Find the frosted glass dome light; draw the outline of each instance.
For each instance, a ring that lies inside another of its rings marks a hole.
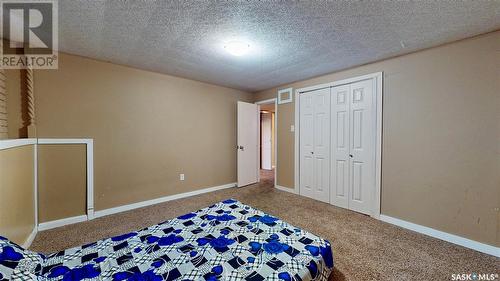
[[[247,43],[242,42],[238,41],[231,41],[224,45],[224,49],[232,55],[237,56],[242,56],[246,54],[250,49],[250,45]]]

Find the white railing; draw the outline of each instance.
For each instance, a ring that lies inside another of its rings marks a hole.
[[[86,144],[86,157],[87,179],[87,219],[90,220],[94,218],[94,171],[93,160],[94,156],[93,151],[93,139],[61,139],[43,138],[39,138],[37,143],[41,145],[52,144]],[[50,229],[51,222],[46,222],[42,228],[46,229]],[[56,220],[53,224],[55,224]]]

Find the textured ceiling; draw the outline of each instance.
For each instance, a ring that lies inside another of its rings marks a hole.
[[[61,51],[106,61],[231,87],[249,91],[256,91],[362,64],[473,36],[500,28],[500,1],[390,1],[281,2],[243,1],[239,2],[175,1],[122,1],[65,0],[59,2],[59,47]],[[247,41],[251,46],[250,53],[242,57],[233,57],[224,51],[224,43],[233,40]]]

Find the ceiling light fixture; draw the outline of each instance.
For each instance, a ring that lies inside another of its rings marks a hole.
[[[249,44],[238,41],[231,41],[224,45],[224,49],[232,55],[237,56],[242,56],[246,54],[250,50],[250,46]]]

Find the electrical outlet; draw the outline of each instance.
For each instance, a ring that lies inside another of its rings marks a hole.
[[[185,175],[184,174],[180,174],[180,180],[183,181],[185,180]]]
[[[290,127],[290,132],[294,132],[295,131],[295,127],[296,126],[292,125]]]

